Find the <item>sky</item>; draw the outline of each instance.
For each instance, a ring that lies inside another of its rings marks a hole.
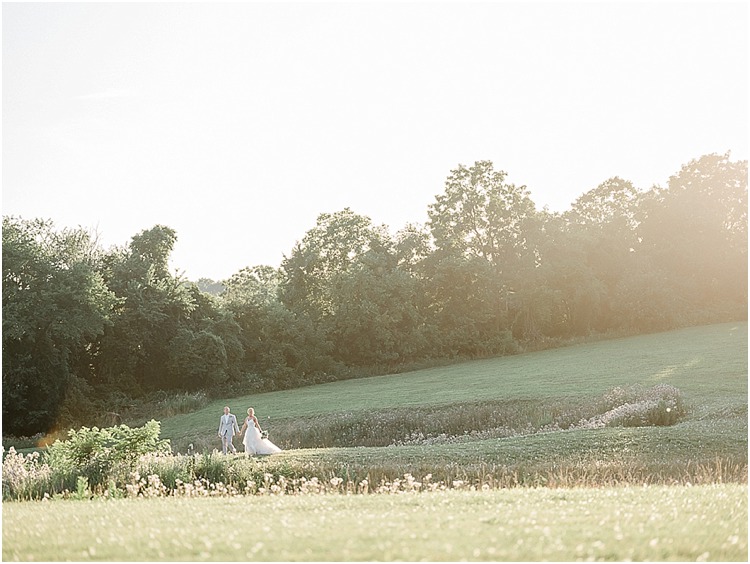
[[[666,183],[685,164],[706,154],[731,152],[731,160],[748,159],[748,4],[744,2],[416,2],[103,3],[2,3],[2,215],[51,219],[57,229],[82,227],[96,233],[102,247],[127,245],[133,236],[160,223],[178,233],[170,266],[185,278],[223,280],[247,266],[279,265],[323,213],[334,213],[347,207],[396,233],[408,223],[426,224],[428,211],[452,170],[485,159],[507,173],[506,182],[527,187],[537,208],[565,212],[577,198],[615,175],[643,190]]]

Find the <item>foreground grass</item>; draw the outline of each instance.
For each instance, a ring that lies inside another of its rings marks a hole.
[[[230,498],[175,498],[3,503],[3,560],[44,561],[165,561],[420,561],[574,561],[578,560],[641,561],[747,561],[747,484],[698,486],[537,489],[522,488],[482,491],[447,491],[417,494],[261,496]]]

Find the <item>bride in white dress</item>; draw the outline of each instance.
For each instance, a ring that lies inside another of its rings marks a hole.
[[[262,455],[273,454],[281,452],[281,449],[267,439],[261,436],[262,431],[255,415],[253,407],[247,410],[248,415],[240,432],[241,435],[244,431],[243,442],[246,455],[253,455],[258,454]]]

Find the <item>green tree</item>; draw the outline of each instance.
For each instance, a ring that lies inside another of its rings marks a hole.
[[[228,363],[227,352],[222,339],[206,329],[196,332],[181,326],[169,344],[168,368],[174,387],[190,390],[206,389],[226,382],[229,377],[227,370]]]
[[[202,354],[199,364],[207,362],[212,363],[216,367],[204,379],[204,387],[231,381],[238,382],[243,371],[244,348],[241,339],[241,329],[229,311],[225,310],[222,299],[201,290],[197,284],[187,282],[183,284],[193,305],[188,315],[180,317],[178,335],[170,343],[170,349],[180,342],[184,342],[185,333],[189,333],[196,338],[202,339],[207,343],[215,341],[216,354]],[[175,363],[175,350],[170,350],[171,363],[175,369],[171,370],[172,381],[179,387],[196,388],[196,383],[188,384],[190,371],[180,371],[175,368],[186,363],[183,359]],[[217,355],[224,360],[218,364],[210,360]]]
[[[579,264],[575,268],[578,273],[577,290],[578,298],[573,300],[576,305],[571,312],[574,322],[572,328],[576,334],[584,334],[593,329],[603,331],[619,327],[621,323],[620,315],[615,315],[612,306],[621,283],[635,268],[635,253],[639,246],[638,235],[638,206],[642,195],[631,183],[614,176],[578,198],[564,217],[566,224],[565,242],[554,250],[556,255],[569,255],[576,253]],[[567,267],[571,268],[575,262],[569,261]]]
[[[424,291],[430,303],[427,321],[433,329],[435,356],[457,356],[472,357],[503,353],[513,349],[509,320],[511,289],[497,273],[493,266],[481,257],[473,256],[458,256],[433,254],[425,265]]]
[[[747,302],[747,161],[730,161],[729,155],[712,154],[703,156],[684,165],[681,170],[670,178],[666,188],[656,187],[644,195],[640,209],[638,234],[642,241],[638,249],[645,268],[657,269],[668,281],[668,285],[686,307],[674,315],[685,321],[711,321],[712,311],[718,311],[722,306],[731,307],[733,317],[746,316]]]
[[[534,240],[539,226],[539,218],[526,187],[507,183],[505,171],[495,171],[491,161],[478,161],[471,167],[460,166],[450,173],[443,192],[428,209],[429,227],[436,249],[430,260],[429,275],[433,308],[441,334],[452,340],[452,344],[445,344],[450,352],[461,354],[495,354],[509,347],[511,325],[510,296],[515,295],[514,304],[533,308],[535,300],[518,300],[528,289],[527,280],[537,266],[538,254]],[[525,334],[535,334],[536,330],[524,330]],[[535,319],[535,315],[526,315],[526,319]]]
[[[385,245],[371,249],[346,271],[340,273],[332,279],[332,294],[336,296],[331,315],[326,319],[327,331],[334,346],[336,358],[349,365],[386,366],[418,359],[429,353],[431,331],[425,322],[424,315],[427,311],[424,296],[424,286],[405,264],[399,264],[399,256],[394,246]]]
[[[225,301],[234,302],[251,303],[259,305],[272,303],[278,301],[282,273],[276,268],[266,265],[260,265],[251,267],[245,267],[235,274],[228,280],[223,283],[225,289],[222,296]]]
[[[488,261],[501,273],[514,268],[518,262],[529,258],[528,231],[534,227],[535,207],[525,186],[518,187],[505,182],[507,174],[503,171],[495,171],[491,161],[478,161],[470,168],[461,165],[453,170],[446,181],[444,193],[438,195],[428,209],[429,227],[437,249],[454,256],[476,256]]]
[[[282,264],[280,294],[283,303],[295,314],[307,316],[331,347],[333,358],[350,366],[386,365],[422,357],[427,352],[429,331],[422,317],[426,311],[423,288],[417,273],[425,251],[426,234],[414,226],[409,226],[393,239],[385,226],[374,226],[368,217],[358,215],[347,208],[335,214],[321,214],[315,227],[307,232],[302,241]]]
[[[91,355],[88,345],[108,327],[110,311],[117,302],[97,271],[98,255],[96,244],[91,235],[81,229],[56,232],[51,222],[40,220],[25,221],[19,218],[3,217],[3,320],[3,429],[8,434],[29,435],[50,430],[55,427],[69,390],[85,388],[85,381],[90,377]]]
[[[603,307],[604,291],[589,262],[589,249],[595,245],[595,234],[572,223],[562,214],[544,212],[541,232],[538,239],[539,266],[525,273],[524,283],[514,297],[511,322],[515,336],[522,339],[544,336],[566,337],[590,333]]]
[[[244,353],[242,364],[242,379],[253,389],[260,390],[283,389],[327,380],[333,365],[330,355],[331,347],[323,332],[319,331],[306,312],[292,312],[278,299],[282,276],[279,270],[269,266],[256,266],[242,269],[225,282],[226,289],[221,298],[223,306],[241,330],[240,337]]]
[[[214,296],[218,296],[225,290],[225,286],[220,282],[207,278],[200,278],[195,284],[201,291]]]
[[[133,396],[150,390],[178,388],[179,384],[169,366],[175,366],[174,353],[170,351],[170,344],[197,305],[194,296],[180,278],[170,274],[166,266],[177,236],[173,229],[158,225],[134,236],[127,249],[115,249],[107,256],[104,269],[107,285],[121,301],[113,313],[113,325],[107,328],[98,342],[97,367],[98,385],[121,390]]]
[[[302,240],[294,248],[290,256],[283,259],[281,267],[280,299],[292,311],[308,314],[314,322],[320,321],[331,313],[337,298],[331,292],[333,278],[346,271],[369,251],[381,248],[390,244],[385,227],[374,227],[369,217],[356,214],[349,207],[332,214],[325,213],[318,216],[316,225],[306,233]]]

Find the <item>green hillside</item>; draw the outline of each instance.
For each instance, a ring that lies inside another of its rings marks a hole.
[[[145,456],[137,461],[138,484],[128,482],[134,474],[119,474],[119,488],[150,488],[144,477],[157,476],[166,491],[175,491],[186,484],[251,494],[276,490],[303,494],[311,484],[326,491],[344,488],[351,492],[412,488],[414,481],[437,487],[501,488],[522,486],[577,487],[736,483],[747,483],[748,436],[747,417],[747,323],[698,327],[639,337],[598,342],[530,354],[478,361],[402,374],[353,380],[281,392],[218,400],[194,412],[165,418],[154,412],[153,418],[162,420],[162,437],[170,439],[174,456]],[[272,441],[284,450],[272,456],[223,456],[216,432],[223,405],[227,403],[241,418],[247,406],[254,406]],[[19,497],[37,498],[45,492],[75,491],[79,484],[77,470],[21,486]]]
[[[162,436],[170,439],[178,449],[190,442],[210,447],[224,404],[229,405],[241,422],[247,407],[254,407],[262,425],[270,429],[279,445],[286,440],[280,430],[321,425],[338,418],[359,418],[360,424],[393,413],[439,412],[458,405],[477,410],[486,405],[508,405],[514,402],[551,406],[576,404],[600,396],[618,386],[670,384],[682,392],[688,410],[687,421],[707,420],[716,415],[738,414],[746,423],[747,403],[747,323],[731,323],[690,328],[655,334],[609,340],[519,355],[481,360],[399,374],[344,381],[296,389],[218,400],[195,412],[162,419]]]

